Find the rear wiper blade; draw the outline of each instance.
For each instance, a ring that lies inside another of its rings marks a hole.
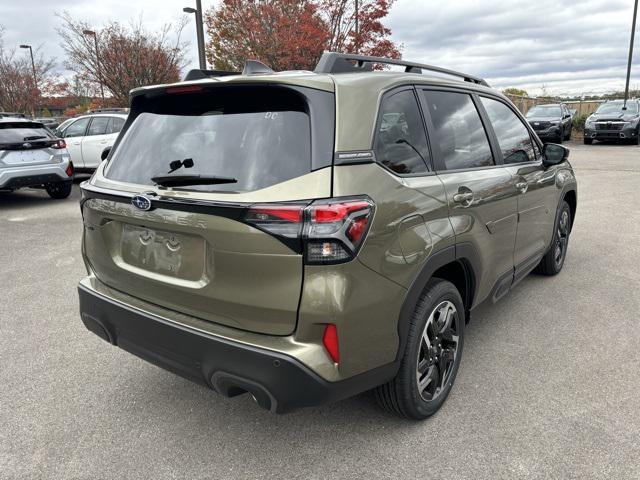
[[[228,184],[237,183],[237,179],[229,177],[208,176],[194,175],[167,175],[163,176],[156,176],[151,178],[151,181],[158,185],[165,186],[178,186],[201,185]]]

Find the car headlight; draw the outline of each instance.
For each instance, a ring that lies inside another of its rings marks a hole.
[[[593,118],[589,117],[585,122],[585,126],[590,127],[592,127],[594,125],[595,121]]]

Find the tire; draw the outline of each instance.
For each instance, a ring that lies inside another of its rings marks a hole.
[[[46,191],[51,198],[56,199],[64,199],[70,196],[72,189],[72,182],[60,182],[56,183],[52,183],[45,186]]]
[[[393,380],[375,389],[375,395],[379,404],[386,410],[403,417],[416,420],[422,420],[434,414],[441,407],[451,390],[459,367],[463,348],[465,319],[465,309],[459,292],[452,283],[434,277],[427,284],[417,304],[410,321],[406,344],[397,375]],[[444,371],[444,379],[440,373]]]
[[[593,139],[589,138],[584,138],[584,144],[587,145],[592,145],[593,143]]]
[[[563,200],[558,211],[554,227],[554,234],[551,246],[536,268],[535,272],[545,275],[552,276],[558,274],[562,269],[565,260],[568,247],[571,228],[571,210],[569,204]]]
[[[563,143],[563,139],[564,133],[561,132],[559,136],[557,137],[553,143],[560,144],[561,144]]]

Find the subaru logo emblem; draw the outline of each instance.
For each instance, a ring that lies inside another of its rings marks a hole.
[[[134,195],[131,201],[132,205],[140,210],[146,211],[150,210],[152,205],[150,200],[147,196],[143,195]]]

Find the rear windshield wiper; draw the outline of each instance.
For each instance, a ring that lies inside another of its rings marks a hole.
[[[208,176],[194,175],[167,175],[163,176],[156,176],[151,178],[151,181],[158,185],[165,186],[178,186],[201,185],[228,184],[237,183],[237,179],[229,177]]]

